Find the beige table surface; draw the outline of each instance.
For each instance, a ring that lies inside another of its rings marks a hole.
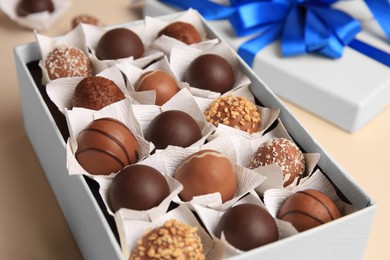
[[[75,242],[43,172],[23,129],[18,88],[12,51],[14,46],[34,41],[33,32],[21,28],[0,12],[0,148],[0,259],[83,259]],[[352,135],[287,102],[287,105],[309,131],[374,199],[379,206],[366,251],[365,259],[390,259],[390,204],[389,200],[390,194],[390,105],[373,120],[361,130]],[[62,35],[70,29],[70,22],[73,17],[81,13],[88,13],[97,16],[107,25],[128,22],[142,17],[141,9],[130,9],[126,0],[95,1],[91,0],[75,1],[65,15],[49,30],[42,33],[51,36]]]

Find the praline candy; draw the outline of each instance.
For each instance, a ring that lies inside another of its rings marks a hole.
[[[22,0],[18,3],[16,11],[18,16],[22,16],[22,17],[26,16],[30,14],[42,12],[47,11],[51,13],[54,11],[54,6],[52,1],[50,0]]]
[[[190,24],[185,22],[178,21],[168,25],[158,33],[158,36],[165,35],[176,39],[187,44],[199,43],[202,40],[200,35],[193,25]]]

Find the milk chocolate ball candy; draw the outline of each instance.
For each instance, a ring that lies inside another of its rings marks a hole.
[[[170,110],[161,113],[152,120],[148,128],[148,131],[146,135],[146,139],[154,144],[157,149],[165,149],[169,145],[184,147],[188,147],[200,139],[201,139],[201,131],[197,123],[191,116],[184,112],[176,110]]]
[[[185,22],[178,21],[173,23],[172,23],[167,26],[158,33],[158,36],[165,35],[176,39],[189,45],[189,44],[198,43],[202,41],[201,37],[199,33],[194,26],[190,24]]]
[[[18,16],[22,16],[23,17],[33,13],[37,13],[47,11],[51,13],[54,11],[54,6],[52,1],[50,0],[22,0],[18,3],[16,11]]]
[[[276,164],[280,166],[285,176],[289,176],[288,180],[285,181],[284,186],[287,186],[293,182],[297,178],[303,175],[305,168],[305,162],[304,157],[302,153],[295,143],[287,139],[283,138],[273,138],[268,141],[260,145],[258,149],[254,154],[251,159],[249,164],[249,168],[252,169],[267,165]]]
[[[278,218],[282,220],[290,222],[299,232],[301,232],[331,221],[341,217],[342,215],[340,211],[332,200],[323,193],[319,191],[311,189],[308,189],[303,191],[298,191],[288,198],[286,200],[282,205],[278,213]]]
[[[229,243],[240,250],[247,251],[273,242],[277,241],[279,236],[278,233],[278,229],[275,220],[265,208],[252,204],[240,204],[227,210],[218,222],[215,232],[216,236],[221,237],[222,232]]]
[[[177,85],[175,79],[169,74],[161,70],[155,70],[149,71],[144,73],[140,78],[137,85],[137,91],[141,91],[154,90],[156,91],[156,100],[155,104],[161,106],[174,96],[180,90]]]
[[[89,173],[93,175],[108,175],[112,173],[117,172],[127,165],[133,164],[138,161],[138,157],[137,153],[139,146],[133,134],[124,124],[117,120],[110,118],[102,118],[93,121],[84,129],[79,134],[77,138],[77,143],[78,147],[75,156],[80,165]]]
[[[100,23],[99,19],[91,15],[85,14],[82,14],[78,15],[72,19],[71,24],[72,28],[74,28],[80,23],[88,24],[98,26],[100,25]]]
[[[175,173],[175,177],[183,186],[183,190],[178,196],[184,201],[190,201],[195,196],[205,195],[207,194],[219,192],[221,194],[222,202],[226,202],[234,197],[237,189],[237,178],[232,166],[228,158],[219,152],[212,150],[202,150],[189,156],[177,169]]]
[[[141,40],[137,34],[130,30],[125,28],[117,28],[106,32],[101,38],[98,43],[96,50],[96,56],[101,60],[114,60],[133,56],[135,60],[139,58],[144,54],[144,48],[143,44]]]
[[[149,166],[137,164],[134,164],[122,169],[114,178],[108,190],[108,201],[111,209],[115,212],[121,208],[125,208],[135,210],[147,210],[157,206],[170,194],[168,183],[162,174],[157,170]]]
[[[203,247],[200,237],[198,236],[196,227],[192,227],[177,220],[173,219],[167,221],[160,227],[158,227],[144,234],[142,238],[138,240],[135,248],[130,256],[130,260],[145,260],[168,259],[204,260],[205,257],[202,251]]]
[[[234,83],[234,73],[232,68],[230,64],[223,58],[217,55],[213,54],[206,54],[200,56],[193,61],[188,68],[185,76],[185,80],[189,83],[191,87],[194,87],[206,90],[222,93],[229,91],[232,87]]]

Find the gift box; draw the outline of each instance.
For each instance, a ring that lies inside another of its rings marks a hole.
[[[41,85],[41,71],[38,64],[41,57],[37,43],[33,43],[15,47],[14,54],[19,85],[24,126],[29,139],[37,155],[82,254],[85,259],[124,259],[123,249],[120,245],[119,237],[114,219],[109,215],[101,198],[97,184],[83,175],[69,175],[66,164],[66,139],[69,134],[64,116],[48,96],[45,87]],[[278,98],[244,61],[237,56],[239,69],[248,76],[251,82],[250,89],[258,102],[267,107],[280,109],[279,119],[287,130],[292,139],[305,151],[320,154],[320,159],[316,167],[323,172],[338,192],[338,196],[353,206],[356,211],[331,222],[301,233],[239,255],[231,259],[273,258],[278,259],[286,258],[286,253],[290,259],[357,259],[363,257],[376,206],[370,196],[366,194],[305,129]],[[209,36],[216,37],[216,33],[203,21],[204,26]],[[174,19],[178,15],[172,15],[159,18],[169,21]]]
[[[268,45],[257,53],[253,59],[252,69],[276,94],[338,126],[349,132],[353,132],[364,126],[389,104],[390,98],[390,68],[370,57],[347,46],[341,58],[333,59],[314,54],[303,55],[290,57],[282,57],[280,41],[276,41]],[[363,29],[355,38],[390,54],[390,46],[384,34],[363,1],[342,1],[335,4],[335,8],[343,10],[360,21]],[[238,37],[228,19],[209,21],[209,25],[216,31],[217,35],[228,43],[236,50],[252,36]],[[145,15],[154,16],[174,13],[181,9],[162,3],[165,1],[147,0],[145,4]],[[228,1],[214,1],[223,3]]]

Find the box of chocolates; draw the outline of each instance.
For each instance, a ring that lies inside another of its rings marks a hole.
[[[106,28],[81,24],[59,39],[36,34],[37,42],[16,47],[14,52],[25,128],[80,249],[85,259],[224,259],[283,258],[288,254],[290,259],[336,258],[362,258],[376,207],[372,200],[310,135],[276,96],[231,48],[219,38],[196,11],[190,10],[185,12]]]

